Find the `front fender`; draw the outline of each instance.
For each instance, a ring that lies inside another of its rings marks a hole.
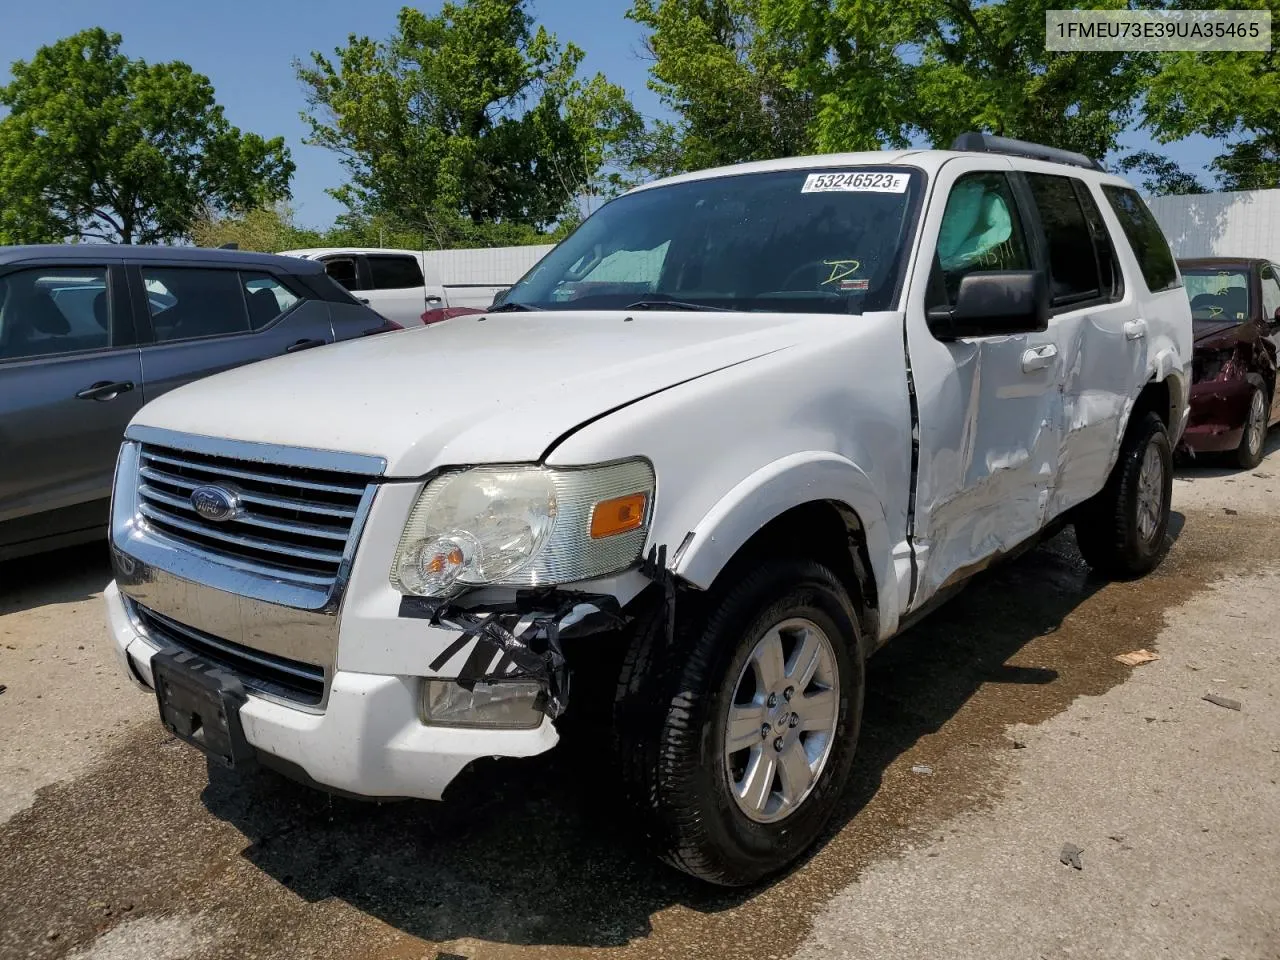
[[[880,617],[880,642],[896,631],[900,608],[892,548],[882,500],[867,474],[852,461],[831,453],[815,451],[792,454],[762,467],[735,486],[711,508],[693,530],[693,537],[672,568],[681,578],[701,588],[708,588],[728,562],[758,530],[789,509],[817,501],[835,501],[852,509],[862,523],[872,573],[876,584]]]

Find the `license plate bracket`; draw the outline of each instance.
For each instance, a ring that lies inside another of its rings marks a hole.
[[[245,769],[256,765],[256,754],[244,734],[239,711],[247,699],[243,685],[234,674],[186,650],[166,650],[153,655],[151,664],[159,713],[165,726],[174,736],[199,749],[216,762],[229,769]]]

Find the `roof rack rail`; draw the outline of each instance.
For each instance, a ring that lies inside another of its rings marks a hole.
[[[1017,156],[1076,166],[1103,172],[1108,172],[1098,161],[1083,154],[1019,140],[973,132],[968,132],[957,137],[950,148],[957,151],[993,153]]]

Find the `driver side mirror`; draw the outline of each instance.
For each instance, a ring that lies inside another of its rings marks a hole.
[[[996,336],[1045,331],[1048,326],[1050,307],[1047,279],[1043,271],[985,271],[971,273],[963,277],[953,306],[940,306],[929,308],[926,315],[928,327],[935,337],[944,341],[967,337]]]
[[[511,288],[509,287],[499,290],[494,296],[490,305],[490,309],[497,307],[503,304]]]

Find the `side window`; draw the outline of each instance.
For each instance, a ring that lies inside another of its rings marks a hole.
[[[1105,184],[1102,189],[1118,219],[1137,260],[1149,291],[1158,292],[1178,286],[1177,268],[1168,243],[1152,213],[1135,190]]]
[[[1025,177],[1035,202],[1045,237],[1049,264],[1051,301],[1054,307],[1101,299],[1104,289],[1100,276],[1093,236],[1077,194],[1073,178],[1051,175],[1028,173]]]
[[[373,289],[402,289],[424,286],[424,278],[417,260],[410,256],[369,255],[367,259],[369,267]]]
[[[1280,279],[1277,275],[1277,268],[1272,265],[1267,265],[1262,268],[1261,277],[1262,296],[1264,307],[1264,321],[1269,323],[1280,319],[1276,311],[1280,311]]]
[[[937,268],[948,302],[954,302],[963,276],[973,272],[999,270],[1030,270],[1031,264],[1008,179],[1003,173],[983,173],[964,174],[953,185],[942,220],[937,248]]]
[[[250,327],[245,298],[238,271],[200,268],[142,266],[141,270],[156,342],[168,342],[249,332]]]
[[[1117,301],[1123,296],[1124,288],[1123,276],[1111,237],[1100,210],[1088,186],[1077,179],[1075,183],[1077,196],[1092,233],[1095,256],[1098,264],[1102,293],[1107,300],[1112,302]]]
[[[107,269],[100,267],[81,268],[47,267],[19,271],[0,277],[0,361],[61,354],[107,348],[110,341],[110,301]]]
[[[336,282],[348,290],[356,290],[358,286],[356,263],[354,259],[345,257],[339,257],[323,260],[325,272]]]
[[[251,327],[255,330],[262,329],[299,302],[301,298],[268,274],[242,273],[239,275],[244,288]]]

